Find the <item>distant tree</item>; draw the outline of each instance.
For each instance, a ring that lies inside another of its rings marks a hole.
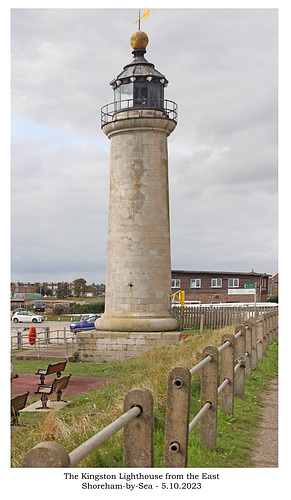
[[[85,295],[86,287],[86,280],[82,278],[80,278],[73,281],[74,287],[74,295],[77,297],[83,296]]]
[[[57,298],[67,298],[71,294],[68,282],[64,282],[60,284],[57,291]]]
[[[271,296],[268,298],[268,302],[271,302],[278,303],[278,292],[275,293]]]

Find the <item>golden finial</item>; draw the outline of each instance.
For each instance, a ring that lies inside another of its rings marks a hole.
[[[148,37],[145,32],[140,31],[140,20],[146,18],[149,14],[149,10],[151,9],[146,9],[143,13],[141,17],[140,14],[140,10],[139,13],[139,17],[140,18],[136,19],[135,24],[139,23],[139,31],[135,32],[132,36],[130,40],[130,43],[133,49],[146,49],[147,46],[149,41]]]

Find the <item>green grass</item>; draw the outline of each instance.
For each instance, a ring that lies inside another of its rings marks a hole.
[[[12,435],[11,446],[11,459],[12,467],[20,467],[25,453],[39,442],[46,440],[55,440],[71,451],[122,414],[123,410],[123,400],[126,393],[134,387],[140,386],[148,388],[153,393],[155,413],[155,467],[163,467],[164,438],[167,379],[169,371],[175,366],[183,365],[191,369],[201,358],[201,352],[205,345],[219,345],[223,331],[208,332],[206,338],[190,337],[174,345],[153,350],[124,362],[104,363],[68,363],[66,372],[75,375],[117,377],[115,381],[97,391],[71,399],[71,403],[60,411],[46,414],[24,413],[20,416],[21,422],[28,425]],[[261,397],[268,389],[271,379],[277,376],[277,341],[268,350],[258,370],[252,372],[252,380],[245,383],[245,395],[243,399],[236,398],[234,416],[226,416],[218,411],[218,428],[217,451],[211,451],[199,443],[199,424],[189,436],[188,467],[252,467],[251,452],[260,421]],[[123,454],[122,441],[122,431],[119,432],[78,464],[78,467],[122,467]],[[36,373],[38,368],[48,366],[46,361],[32,361],[18,360],[13,363],[15,373]],[[190,414],[192,419],[199,410],[200,388],[199,375],[196,375],[191,385],[191,407]]]
[[[85,362],[83,363],[67,362],[65,373],[70,373],[74,376],[83,376],[110,377],[114,376],[119,377],[127,371],[127,367],[126,363],[119,362],[105,363],[97,363]],[[14,373],[29,374],[35,374],[39,368],[47,368],[48,364],[53,363],[58,361],[32,360],[13,360],[13,367]]]
[[[267,393],[271,380],[277,377],[278,371],[278,343],[276,342],[270,346],[263,360],[259,365],[258,370],[252,370],[252,377],[251,381],[245,381],[245,390],[243,398],[235,398],[233,416],[226,415],[218,411],[217,446],[217,452],[212,452],[199,443],[199,428],[195,429],[189,436],[189,446],[188,467],[252,467],[251,453],[254,446],[254,440],[257,434],[261,420],[262,396]]]

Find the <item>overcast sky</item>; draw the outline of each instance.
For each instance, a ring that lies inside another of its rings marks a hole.
[[[150,37],[145,58],[169,79],[165,97],[178,103],[178,126],[168,140],[171,228],[172,269],[259,272],[274,274],[278,271],[277,252],[278,154],[277,145],[277,50],[277,9],[171,9],[151,9],[149,17],[141,23],[141,29]],[[11,280],[16,281],[69,281],[82,277],[90,283],[105,283],[110,161],[110,142],[100,128],[100,108],[113,100],[113,92],[108,83],[132,60],[130,37],[136,30],[137,9],[54,9],[12,9],[11,17]]]

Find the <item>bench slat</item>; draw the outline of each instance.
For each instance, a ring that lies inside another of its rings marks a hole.
[[[18,395],[17,395],[12,398],[11,399],[11,414],[15,415],[16,414],[25,407],[29,393],[29,391],[26,392],[22,394]]]
[[[60,372],[64,370],[66,366],[67,362],[67,360],[64,361],[60,362],[58,362],[53,364],[49,364],[47,368],[45,369],[39,369],[36,375],[40,374],[44,375],[48,375],[54,373]]]

